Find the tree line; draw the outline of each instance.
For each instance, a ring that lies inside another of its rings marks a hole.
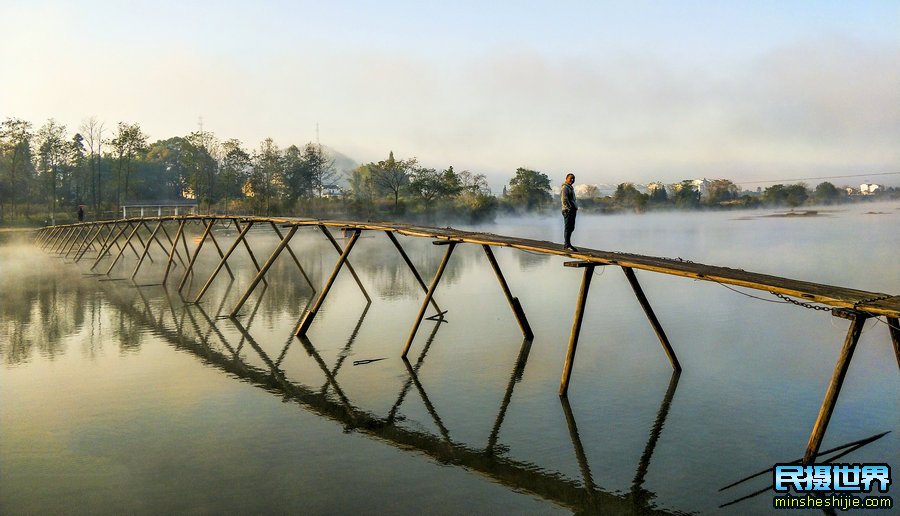
[[[0,124],[0,223],[24,223],[70,221],[80,204],[92,218],[116,217],[127,203],[161,203],[192,199],[206,212],[270,215],[337,216],[478,221],[492,218],[499,211],[536,211],[557,209],[558,191],[545,172],[519,167],[499,196],[492,193],[484,174],[455,170],[452,165],[440,170],[421,165],[415,157],[397,159],[391,151],[386,159],[338,170],[334,153],[313,142],[281,148],[270,137],[251,149],[236,139],[219,140],[213,133],[201,130],[151,143],[138,123],[119,122],[112,128],[94,118],[86,119],[74,133],[51,118],[37,129],[29,121],[9,117]],[[673,184],[652,183],[643,191],[631,183],[620,183],[611,195],[601,196],[594,186],[580,185],[579,200],[584,210],[607,212],[672,208],[691,209],[772,206],[800,206],[811,203],[829,204],[848,201],[847,192],[826,181],[810,190],[805,184],[775,185],[756,192],[743,192],[730,180],[718,179],[699,183],[689,180]],[[887,194],[896,197],[892,188]]]

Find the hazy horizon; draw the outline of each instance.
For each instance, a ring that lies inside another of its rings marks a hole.
[[[425,5],[419,3],[201,2],[136,5],[99,1],[0,1],[0,26],[5,36],[0,55],[4,86],[0,98],[0,118],[18,117],[39,126],[52,117],[73,132],[92,115],[112,129],[118,121],[138,122],[152,140],[186,135],[202,126],[222,139],[238,138],[251,150],[268,136],[284,146],[319,140],[360,163],[384,159],[391,150],[399,157],[417,157],[424,166],[486,173],[496,194],[520,166],[547,172],[555,185],[570,171],[583,183],[674,182],[693,177],[728,178],[738,183],[838,176],[859,176],[831,182],[855,185],[867,180],[895,187],[900,181],[900,1],[754,3],[742,6],[712,2],[580,2]]]

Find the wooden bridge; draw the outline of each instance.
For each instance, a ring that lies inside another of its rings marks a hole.
[[[568,252],[558,243],[477,232],[389,223],[270,217],[206,216],[199,215],[135,218],[46,227],[39,230],[36,242],[44,249],[80,261],[90,252],[95,252],[90,270],[95,270],[103,260],[109,258],[106,274],[110,273],[125,253],[131,252],[137,259],[131,278],[135,277],[154,248],[166,256],[162,283],[167,286],[171,270],[180,264],[183,270],[177,289],[182,292],[201,252],[208,240],[220,259],[193,302],[199,302],[223,268],[233,277],[228,260],[242,243],[258,272],[229,315],[236,316],[282,252],[287,250],[306,282],[313,286],[295,253],[288,245],[300,227],[318,227],[339,255],[331,274],[298,324],[295,334],[302,338],[312,324],[340,271],[346,266],[367,300],[372,301],[348,259],[362,231],[384,232],[426,293],[401,355],[405,360],[430,304],[437,312],[432,319],[445,315],[433,297],[455,247],[461,243],[481,246],[526,340],[531,341],[533,334],[521,304],[512,292],[492,252],[492,247],[508,247],[525,251],[572,258],[565,266],[584,269],[559,389],[560,397],[566,397],[592,277],[595,267],[617,266],[622,269],[675,371],[682,370],[676,354],[639,283],[635,269],[690,278],[770,292],[802,305],[831,311],[832,315],[850,320],[850,326],[810,437],[803,461],[810,464],[817,455],[865,321],[872,317],[885,317],[899,368],[900,361],[900,296],[821,284],[680,260],[589,249]],[[433,239],[433,244],[447,247],[433,279],[427,286],[395,235]],[[253,226],[269,227],[282,239],[261,266],[246,235]],[[224,251],[212,230],[217,224],[233,226],[239,233]],[[186,236],[188,224],[202,227],[202,236],[191,247]],[[343,230],[350,235],[342,249],[328,228]]]

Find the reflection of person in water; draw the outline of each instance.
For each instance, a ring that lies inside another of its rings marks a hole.
[[[84,214],[83,205],[79,205],[78,207],[77,216],[79,222],[83,222],[84,218]]]

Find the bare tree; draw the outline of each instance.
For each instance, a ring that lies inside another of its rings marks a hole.
[[[101,196],[100,167],[100,162],[103,140],[104,124],[92,116],[88,119],[82,122],[80,130],[89,151],[89,159],[92,203],[94,207],[95,218],[99,211],[99,204]]]
[[[54,119],[49,119],[45,125],[40,128],[36,136],[36,142],[38,149],[37,168],[42,177],[47,181],[48,197],[48,205],[51,215],[51,222],[55,225],[55,214],[58,198],[58,187],[61,170],[68,155],[68,143],[66,139],[66,127],[57,123]]]

